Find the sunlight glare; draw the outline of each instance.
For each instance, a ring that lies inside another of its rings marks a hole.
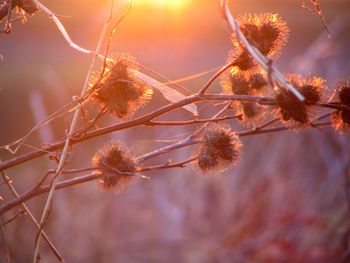
[[[136,6],[154,7],[167,8],[174,11],[180,11],[189,6],[191,0],[134,0],[135,7]],[[129,2],[131,0],[124,0],[125,2]]]

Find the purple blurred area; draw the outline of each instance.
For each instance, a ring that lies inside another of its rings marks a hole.
[[[349,215],[346,199],[345,176],[349,176],[350,158],[349,135],[341,136],[329,128],[319,130],[315,128],[302,132],[291,131],[243,138],[244,150],[239,165],[223,174],[203,176],[193,166],[148,174],[151,179],[141,179],[121,193],[104,192],[93,182],[57,191],[46,231],[68,262],[311,262],[344,262],[342,256],[347,249]],[[69,47],[53,23],[44,13],[40,13],[28,18],[26,23],[15,23],[11,35],[0,35],[0,53],[3,58],[0,62],[0,145],[5,145],[23,136],[37,123],[70,101],[74,95],[79,95],[92,58]],[[181,13],[174,13],[155,7],[139,8],[137,4],[117,30],[111,48],[112,53],[126,52],[136,57],[137,62],[171,79],[177,79],[224,65],[231,46],[229,30],[221,17],[218,1],[194,1]],[[350,0],[319,0],[331,34],[329,38],[318,16],[302,8],[301,1],[293,0],[276,1],[231,0],[232,14],[269,12],[278,13],[286,20],[291,31],[289,41],[276,63],[282,72],[318,75],[326,79],[329,86],[334,86],[336,79],[350,79],[350,36]],[[186,137],[195,127],[139,127],[93,139],[74,147],[68,168],[80,168],[90,166],[92,156],[100,146],[111,139],[121,140],[138,156]],[[111,1],[42,1],[48,8],[57,13],[74,41],[85,48],[94,49]],[[4,227],[13,263],[32,261],[36,229],[27,216],[22,216]],[[10,169],[7,172],[20,194],[30,189],[48,169],[55,168],[56,164],[45,156]],[[26,142],[30,145],[38,145],[62,139],[71,117],[66,115],[32,135]],[[198,151],[194,146],[153,160],[146,164],[162,164],[169,160],[181,161]],[[184,83],[179,91],[188,94],[196,91],[210,78],[208,74]],[[168,103],[156,90],[152,102],[135,114],[139,116]],[[47,195],[43,195],[27,202],[37,218],[40,218]],[[164,120],[188,120],[193,117],[185,110],[178,110],[160,118]],[[43,241],[41,251],[42,262],[55,262],[55,257]],[[212,104],[204,103],[199,105],[203,119],[214,114]],[[2,182],[0,188],[0,205],[13,197]],[[120,16],[128,7],[116,0],[115,15]],[[0,262],[5,262],[4,243],[0,238]],[[100,122],[100,126],[116,123],[116,119],[109,117]],[[3,221],[12,217],[21,208],[17,208],[3,215]],[[10,153],[0,149],[1,160],[13,158]],[[30,151],[30,147],[23,146],[17,154]],[[217,81],[210,91],[221,91]],[[88,107],[90,117],[97,112]],[[233,127],[238,130],[244,130],[235,122]]]

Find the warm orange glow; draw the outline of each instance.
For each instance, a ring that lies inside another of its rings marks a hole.
[[[138,6],[142,6],[166,8],[175,11],[180,11],[189,6],[191,0],[135,0],[134,2],[136,7]],[[126,2],[130,2],[130,0],[123,0]]]

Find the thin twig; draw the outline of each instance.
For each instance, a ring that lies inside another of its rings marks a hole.
[[[44,231],[42,233],[44,239],[49,246],[51,250],[52,250],[54,254],[60,262],[63,262],[64,260],[61,254],[52,242]],[[20,198],[18,193],[12,184],[11,180],[7,176],[5,172],[1,170],[1,175],[4,181],[12,193],[16,198]],[[24,202],[21,203],[21,204],[24,210],[36,227],[39,229],[40,227],[39,223],[38,223],[33,214]],[[41,181],[40,179],[39,183],[44,181],[47,175],[47,173]],[[0,162],[1,164],[1,159]]]
[[[56,172],[56,176],[52,181],[52,185],[44,208],[40,222],[40,226],[43,227],[43,224],[47,217],[53,199],[54,193],[56,187],[57,179],[59,176],[62,169],[65,164],[71,142],[72,137],[75,131],[76,127],[78,123],[80,112],[80,106],[75,111],[64,146],[62,153]],[[96,48],[92,60],[89,70],[85,79],[85,82],[81,94],[83,97],[87,92],[88,88],[90,79],[95,62],[97,55],[100,51],[102,46],[103,41],[105,37],[111,17],[110,15],[105,22]],[[41,239],[41,234],[42,230],[40,230],[38,234],[35,246],[33,262],[36,263],[38,260],[39,250]],[[77,46],[73,43],[72,45],[76,48],[81,48]],[[64,36],[69,38],[68,34],[64,35]],[[56,21],[60,22],[56,17]],[[45,9],[45,6],[40,7]],[[55,16],[53,18],[55,21]],[[38,2],[37,0],[34,1]]]
[[[255,102],[264,105],[275,105],[274,99],[269,97],[262,97],[242,95],[209,94],[200,95],[197,93],[189,96],[180,101],[166,105],[154,111],[129,121],[115,124],[98,129],[87,133],[75,140],[71,139],[71,146],[81,142],[110,133],[135,127],[148,124],[147,123],[160,116],[189,104],[202,101],[214,100],[249,101]],[[49,145],[43,146],[36,150],[26,153],[3,162],[0,166],[0,171],[8,169],[17,165],[44,155],[50,152],[56,151],[64,147],[64,141],[59,141]],[[328,107],[328,105],[333,108],[342,108],[342,106],[322,103],[321,107]]]
[[[8,263],[11,263],[11,258],[7,240],[4,226],[3,225],[3,221],[1,216],[0,219],[0,228],[1,236],[3,240],[4,245],[4,249],[5,257]]]
[[[0,215],[10,210],[24,202],[44,193],[49,192],[50,188],[50,184],[45,186],[35,187],[20,196],[5,203],[0,207]],[[56,184],[56,190],[65,188],[83,183],[92,181],[97,179],[101,177],[101,175],[95,173],[91,173],[91,174],[79,176],[74,178],[61,181]],[[261,134],[273,133],[278,132],[291,130],[287,127],[283,126],[279,126],[277,127],[258,129],[259,130],[253,129],[235,133],[240,137],[253,136]],[[140,171],[146,172],[147,171],[178,167],[180,163],[176,163],[174,164],[169,164],[167,167],[167,164],[158,166],[140,168]],[[167,149],[169,150],[173,150],[200,143],[199,139],[191,144],[182,143],[181,146],[179,143],[175,148],[173,144],[170,146],[174,149]],[[154,152],[157,152],[153,156],[149,156],[147,159],[153,158],[165,153],[162,149],[160,149]],[[324,123],[318,123],[313,126],[309,126],[312,128],[318,127],[329,126],[329,121]],[[147,155],[143,155],[138,158],[140,164],[144,160]],[[193,158],[183,162],[190,162],[194,161],[196,157]]]
[[[26,214],[26,211],[25,210],[21,210],[13,216],[7,220],[3,222],[2,221],[2,225],[6,225],[6,224],[10,223],[19,217]]]
[[[186,121],[172,121],[174,122],[168,121],[150,121],[144,124],[147,126],[181,126],[199,124],[213,122],[218,122],[233,119],[238,119],[242,117],[242,114],[238,114],[240,115],[226,116],[218,118],[202,119],[198,119]]]

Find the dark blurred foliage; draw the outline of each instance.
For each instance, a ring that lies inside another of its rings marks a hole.
[[[243,138],[244,152],[239,166],[217,176],[203,176],[193,167],[153,173],[150,180],[140,180],[120,194],[104,192],[93,182],[56,192],[47,232],[68,262],[312,262],[340,262],[346,247],[349,214],[346,202],[344,176],[349,175],[349,136],[341,136],[329,129],[319,130],[313,129],[305,132],[287,132]],[[0,117],[1,123],[0,144],[4,145],[22,136],[36,123],[47,115],[71,100],[73,95],[79,94],[90,62],[90,57],[69,48],[52,22],[41,12],[22,24],[15,24],[11,35],[1,35],[0,54],[4,57],[0,64]],[[137,9],[137,5],[115,34],[112,52],[129,52],[142,64],[174,79],[216,67],[225,63],[231,45],[228,31],[219,13],[218,1],[197,1],[180,14],[173,15],[157,8]],[[318,16],[303,9],[299,0],[277,1],[231,1],[232,10],[235,15],[246,12],[277,12],[286,20],[291,30],[289,42],[276,63],[285,72],[319,74],[331,86],[337,78],[348,78],[350,72],[349,1],[319,1],[331,31],[329,39]],[[92,156],[103,143],[111,138],[121,139],[138,155],[185,137],[193,128],[153,128],[140,127],[95,139],[75,147],[68,167],[75,168],[90,166]],[[72,39],[84,47],[94,49],[110,1],[62,1],[46,1],[47,6],[60,15],[70,16],[61,18]],[[36,231],[31,221],[23,216],[5,227],[13,262],[28,262],[32,258]],[[40,178],[49,167],[54,168],[56,164],[44,157],[7,170],[19,192],[24,192]],[[29,143],[34,145],[62,138],[69,118],[62,118],[30,138]],[[193,148],[174,153],[148,163],[163,163],[169,159],[182,160],[197,150]],[[180,90],[187,94],[201,87],[209,75],[183,83],[188,90]],[[41,196],[27,203],[39,219],[46,196]],[[168,103],[156,92],[152,103],[139,111],[138,115]],[[180,110],[166,116],[162,119],[191,119],[189,114]],[[43,242],[42,251],[43,262],[55,262],[51,252]],[[206,116],[213,114],[209,105],[203,104],[201,108]],[[11,196],[2,183],[1,194],[7,201]],[[118,4],[116,13],[121,14],[127,6]],[[7,160],[11,155],[1,150],[0,157]],[[104,124],[116,123],[115,119],[108,117]],[[15,209],[4,216],[9,218],[19,210]],[[219,83],[212,90],[220,91]],[[244,129],[235,123],[234,128]],[[24,147],[21,152],[30,150]]]

